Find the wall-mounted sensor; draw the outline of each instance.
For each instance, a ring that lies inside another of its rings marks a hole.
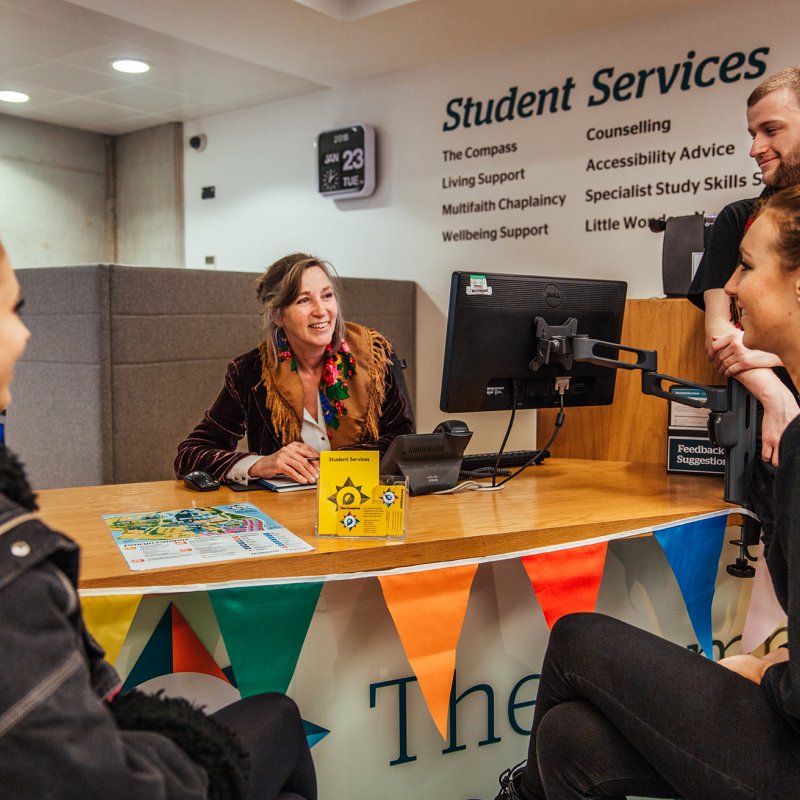
[[[200,134],[191,136],[188,140],[189,147],[196,151],[201,152],[206,149],[207,141],[207,136],[204,134]]]

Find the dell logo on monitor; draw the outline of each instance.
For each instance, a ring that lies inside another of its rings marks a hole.
[[[552,307],[559,307],[562,303],[563,299],[561,290],[557,285],[550,283],[545,287],[544,294],[547,304]]]

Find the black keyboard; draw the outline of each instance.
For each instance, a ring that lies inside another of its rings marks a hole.
[[[462,459],[461,472],[467,472],[486,468],[490,470],[494,467],[497,460],[497,452],[493,453],[465,454]],[[539,451],[526,450],[504,451],[500,457],[499,468],[504,469],[523,466],[528,463]],[[544,451],[544,458],[549,457],[549,451]]]

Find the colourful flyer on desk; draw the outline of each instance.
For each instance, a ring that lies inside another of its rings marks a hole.
[[[209,563],[263,556],[309,551],[315,549],[250,503],[144,513],[104,515],[103,518],[130,569],[141,570],[201,563]]]
[[[407,484],[403,478],[387,482],[379,476],[380,455],[378,451],[322,451],[320,455],[320,475],[318,481],[318,506],[317,535],[324,536],[402,538],[405,531],[405,511],[407,499]]]

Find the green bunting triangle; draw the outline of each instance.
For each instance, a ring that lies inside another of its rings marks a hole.
[[[242,697],[272,691],[285,693],[291,680],[324,583],[311,583],[225,589],[208,592]]]

